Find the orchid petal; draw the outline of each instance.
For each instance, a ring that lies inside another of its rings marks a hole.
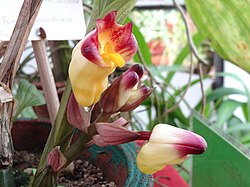
[[[112,123],[97,123],[95,124],[97,132],[100,134],[96,135],[95,135],[93,139],[96,144],[100,146],[111,145],[116,145],[125,143],[136,140],[138,138],[139,134],[135,132],[129,130],[125,127],[123,126],[127,124],[127,122],[125,119],[121,118],[119,118],[119,119]]]
[[[70,124],[74,127],[78,129],[83,132],[87,132],[87,129],[90,124],[90,122],[89,122],[91,114],[85,111],[79,104],[76,100],[74,94],[72,93],[69,99],[68,105],[67,108],[67,119]]]
[[[69,69],[69,75],[72,86],[73,91],[75,95],[77,101],[83,106],[89,106],[98,102],[103,91],[107,88],[108,84],[108,75],[112,73],[114,70],[114,68],[102,68],[92,63],[91,63],[81,55],[78,54],[80,53],[76,53],[72,55],[72,60]],[[80,61],[82,63],[77,63]]]
[[[207,148],[207,144],[205,140],[200,136],[192,132],[164,124],[159,124],[154,127],[148,142],[143,145],[137,157],[137,164],[139,169],[144,173],[151,174],[162,169],[167,165],[177,164],[183,162],[186,158],[188,154],[200,154],[204,152]]]
[[[105,44],[105,43],[110,42],[113,47],[113,51],[120,54],[126,62],[130,60],[134,55],[136,52],[138,48],[138,46],[135,38],[132,34],[132,23],[129,23],[124,26],[117,24],[115,21],[117,13],[116,11],[112,11],[103,18],[96,21],[96,25],[98,32],[98,39],[100,43],[104,48]]]
[[[152,93],[152,89],[151,89],[148,87],[144,85],[142,85],[139,89],[135,90],[133,90],[129,96],[129,97],[125,104],[121,107],[120,111],[122,112],[134,110],[136,108]]]
[[[131,92],[135,85],[139,82],[139,78],[137,74],[135,72],[131,71],[127,72],[126,72],[116,79],[108,88],[104,93],[101,100],[101,105],[105,113],[113,113],[118,112],[121,107],[125,104],[129,97]]]
[[[67,161],[66,159],[60,150],[60,146],[57,146],[53,149],[52,149],[48,155],[47,161],[47,165],[51,167],[52,168],[54,172],[58,172],[64,165]]]

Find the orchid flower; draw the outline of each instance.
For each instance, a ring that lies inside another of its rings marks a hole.
[[[204,152],[207,148],[207,144],[205,140],[200,136],[192,132],[182,129],[174,127],[170,125],[162,124],[157,124],[154,128],[150,136],[149,141],[144,144],[139,152],[137,156],[137,163],[138,167],[143,173],[150,174],[154,173],[162,169],[167,165],[178,164],[182,162],[186,159],[188,154],[200,154]]]
[[[96,22],[96,29],[89,33],[84,39],[79,42],[73,50],[72,55],[72,59],[69,68],[69,76],[76,99],[82,106],[90,106],[98,102],[101,95],[108,86],[108,76],[114,71],[116,67],[122,67],[125,63],[131,59],[136,52],[138,47],[135,38],[132,33],[132,23],[129,23],[124,26],[120,25],[115,22],[117,11],[112,11],[106,15],[103,19],[98,19]]]

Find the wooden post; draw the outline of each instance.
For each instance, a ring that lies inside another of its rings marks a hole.
[[[13,106],[13,97],[11,91],[6,88],[7,87],[3,88],[0,84],[0,168],[4,168],[12,165],[13,163],[13,148],[11,134],[10,135],[11,129],[11,121]]]
[[[45,43],[44,39],[39,41],[32,41],[32,45],[33,47],[36,60],[40,77],[40,78],[45,96],[49,113],[50,119],[51,119],[51,123],[54,124],[58,110],[59,106],[59,101],[58,97],[55,83],[52,71],[49,65],[47,52]]]
[[[13,148],[11,136],[12,117],[13,107],[13,101],[10,101],[6,98],[12,97],[11,90],[12,89],[17,67],[24,49],[26,42],[39,10],[42,2],[42,0],[24,0],[22,7],[20,12],[13,32],[10,40],[4,54],[2,62],[0,64],[0,96],[1,104],[0,111],[1,115],[0,126],[0,140],[1,138],[0,146],[0,178],[1,182],[0,185],[5,180],[1,178],[2,175],[4,177],[3,173],[5,173],[7,167],[11,167],[13,162]],[[13,186],[12,184],[8,186]]]

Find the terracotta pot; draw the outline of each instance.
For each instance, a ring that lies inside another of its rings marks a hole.
[[[91,147],[86,151],[82,155],[85,160],[88,160],[98,167],[102,169],[107,180],[114,181],[118,187],[132,186],[147,187],[153,186],[153,179],[152,175],[148,175],[141,173],[138,169],[135,161],[136,159],[136,154],[139,148],[135,143],[129,143],[117,146],[113,146],[99,147],[95,145]],[[14,123],[12,130],[13,141],[15,150],[20,150],[35,151],[42,150],[46,142],[50,129],[50,125],[47,121],[29,120],[22,120]]]

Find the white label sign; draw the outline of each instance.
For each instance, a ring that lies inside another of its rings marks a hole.
[[[46,40],[66,40],[70,39],[74,40],[81,39],[84,37],[86,29],[85,24],[84,17],[83,13],[82,0],[43,0],[42,4],[30,34],[29,40],[39,40],[41,39],[38,35],[39,28],[43,28],[46,34]],[[0,0],[0,41],[8,41],[10,38],[23,3],[23,0]]]

